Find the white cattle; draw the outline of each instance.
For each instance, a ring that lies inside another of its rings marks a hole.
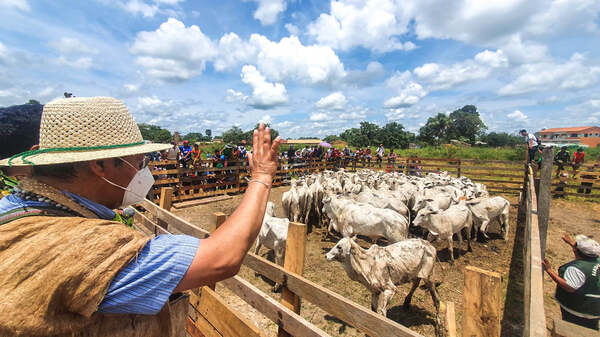
[[[263,246],[274,251],[275,263],[283,266],[285,256],[286,244],[289,223],[289,219],[285,218],[279,218],[275,217],[275,204],[271,202],[267,202],[267,207],[260,231],[258,235],[254,252],[255,254],[259,254],[260,248]],[[276,283],[273,288],[275,292],[280,286]]]
[[[495,196],[497,197],[476,199],[468,201],[466,203],[472,213],[475,226],[479,228],[483,235],[487,238],[487,227],[490,221],[497,218],[501,226],[504,240],[506,240],[509,229],[509,209],[510,205],[509,201],[499,196]]]
[[[323,210],[330,219],[328,234],[332,228],[339,232],[345,237],[350,237],[356,235],[361,235],[366,236],[374,240],[381,237],[388,239],[391,242],[397,242],[406,239],[408,231],[408,220],[400,214],[390,209],[383,209],[362,203],[357,203],[351,200],[339,198],[333,195],[326,195],[323,200],[324,205]]]
[[[431,240],[436,236],[443,240],[447,240],[452,264],[454,263],[453,244],[453,234],[457,234],[459,241],[459,252],[462,248],[462,238],[461,231],[466,228],[468,251],[471,251],[470,236],[471,238],[471,229],[473,221],[471,212],[463,200],[460,203],[451,207],[444,211],[428,206],[419,211],[414,221],[414,225],[426,228],[429,232],[428,239]]]
[[[284,211],[285,216],[291,221],[299,221],[301,212],[300,205],[300,197],[298,191],[297,180],[291,180],[291,186],[290,190],[283,193],[282,198],[282,204]]]
[[[402,201],[398,199],[392,194],[386,192],[392,192],[390,191],[377,191],[365,190],[356,195],[349,195],[352,199],[362,203],[366,203],[379,208],[389,209],[393,210],[402,215],[408,218],[410,213],[408,208]]]
[[[325,255],[328,261],[336,260],[340,261],[349,278],[362,284],[372,293],[371,304],[372,310],[384,316],[386,315],[388,303],[396,292],[398,286],[405,283],[412,282],[412,287],[404,301],[404,307],[408,309],[414,292],[422,279],[430,293],[436,309],[436,317],[439,309],[439,301],[438,296],[433,278],[434,264],[436,260],[436,250],[430,243],[420,239],[410,239],[398,242],[385,247],[373,245],[368,249],[363,249],[352,238],[343,238]]]

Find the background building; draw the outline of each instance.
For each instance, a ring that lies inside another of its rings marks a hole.
[[[597,147],[600,143],[600,127],[594,126],[583,126],[581,127],[555,128],[544,129],[536,133],[537,135],[544,144],[567,145],[581,145],[591,147]]]

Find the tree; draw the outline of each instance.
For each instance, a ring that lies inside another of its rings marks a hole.
[[[224,143],[232,143],[236,144],[240,143],[244,139],[248,140],[246,137],[248,136],[242,129],[236,126],[234,126],[228,130],[224,132],[223,131],[222,138]]]
[[[481,119],[479,113],[474,105],[466,105],[460,109],[456,110],[449,115],[449,117],[452,121],[448,135],[454,139],[470,142],[472,144],[480,137],[484,135],[484,131],[488,128]]]
[[[401,124],[396,122],[392,122],[385,125],[381,130],[380,143],[384,145],[384,147],[391,148],[401,148],[405,149],[408,148],[411,141],[414,141],[415,135],[412,133],[404,130],[404,126]]]
[[[192,143],[198,142],[209,141],[211,140],[211,138],[203,135],[202,133],[193,132],[187,134],[182,138],[185,140],[187,140]]]
[[[323,141],[330,143],[330,144],[336,141],[342,140],[341,139],[339,136],[335,135],[329,135],[324,138],[323,137]],[[311,138],[306,138],[309,139]]]
[[[40,102],[34,99],[30,99],[26,104],[36,105],[40,105]]]
[[[501,132],[497,133],[496,132],[492,132],[482,137],[482,141],[486,142],[488,146],[495,147],[514,146],[523,143],[523,137],[509,134],[505,132]]]
[[[205,132],[206,136],[209,138],[209,142],[212,138],[212,130],[210,129],[206,129]]]
[[[427,122],[424,126],[420,128],[419,133],[418,139],[421,141],[431,145],[438,145],[443,142],[449,142],[449,134],[452,121],[449,117],[442,113],[438,113],[437,116],[428,118]]]
[[[141,133],[144,140],[148,140],[157,143],[170,143],[172,140],[172,135],[169,131],[158,126],[142,123],[138,125]]]

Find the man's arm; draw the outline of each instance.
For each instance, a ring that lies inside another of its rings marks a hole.
[[[277,167],[277,155],[279,146],[282,141],[279,137],[271,143],[270,130],[261,123],[258,130],[254,130],[253,141],[253,153],[248,155],[252,173],[252,178],[240,204],[234,212],[209,238],[201,240],[193,260],[187,272],[173,292],[178,292],[213,283],[231,277],[237,273],[247,252],[253,243],[261,227],[270,189],[265,184],[270,186]]]

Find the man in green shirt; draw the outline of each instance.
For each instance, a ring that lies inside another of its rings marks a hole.
[[[586,327],[597,331],[599,327],[598,323],[600,318],[600,261],[598,258],[600,255],[600,244],[584,235],[577,235],[574,241],[567,232],[563,236],[563,240],[572,247],[576,259],[558,268],[558,273],[553,270],[550,263],[547,258],[544,259],[543,266],[547,273],[557,284],[555,296],[561,307],[562,319],[568,322]]]
[[[565,170],[564,166],[569,163],[571,162],[570,154],[567,150],[567,146],[562,146],[560,151],[555,155],[554,160],[558,167],[556,173],[556,177],[559,177],[561,172]]]

